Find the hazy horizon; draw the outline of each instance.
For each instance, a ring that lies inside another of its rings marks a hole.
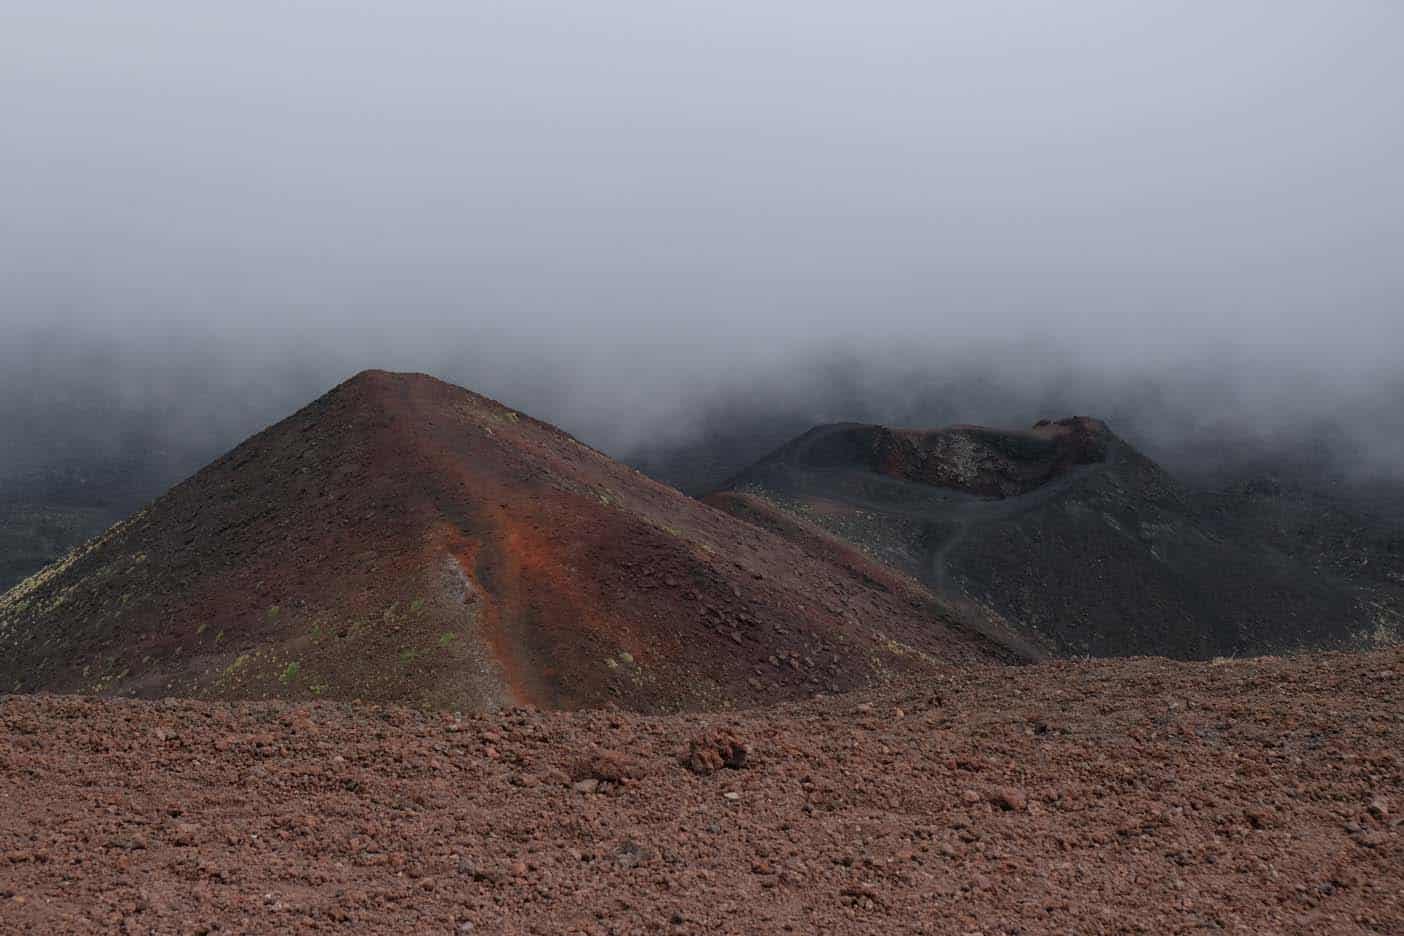
[[[1404,344],[1404,126],[1396,96],[1404,81],[1404,8],[1384,3],[958,3],[711,3],[411,2],[395,6],[263,2],[197,10],[165,0],[108,7],[17,0],[0,30],[0,105],[7,117],[0,163],[0,393],[0,478],[115,445],[131,433],[184,448],[229,445],[363,367],[424,370],[501,398],[622,457],[691,440],[740,401],[809,418],[1017,420],[1086,411],[1169,453],[1236,437],[1341,439],[1359,475],[1404,478],[1400,344]]]

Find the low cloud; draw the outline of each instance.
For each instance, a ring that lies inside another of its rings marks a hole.
[[[169,0],[144,0],[107,11],[20,0],[0,38],[0,111],[6,114],[0,231],[0,477],[137,450],[177,474],[365,366],[425,370],[501,398],[625,458],[688,446],[742,422],[785,427],[820,418],[1021,423],[1071,411],[1097,415],[1186,472],[1288,452],[1366,477],[1401,475],[1400,358],[1404,317],[1404,130],[1397,104],[1404,9],[1390,5],[1113,3],[841,4],[560,3],[240,4],[193,14]]]

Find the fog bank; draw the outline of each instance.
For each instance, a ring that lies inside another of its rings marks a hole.
[[[1404,124],[1398,104],[1404,8],[1394,4],[1026,2],[731,3],[411,0],[401,5],[258,2],[198,10],[166,0],[109,6],[17,0],[0,31],[0,204],[0,479],[134,451],[177,474],[365,366],[428,371],[503,399],[623,457],[693,445],[738,421],[788,425],[819,418],[1023,423],[1069,412],[1096,414],[1186,471],[1250,450],[1308,452],[1317,445],[1356,475],[1401,476],[1400,348],[1404,343]]]

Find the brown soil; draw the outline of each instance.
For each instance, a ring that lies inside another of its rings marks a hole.
[[[655,483],[547,424],[428,376],[371,371],[359,375],[289,418],[250,439],[84,549],[0,597],[0,689],[235,699],[288,698],[399,701],[467,711],[523,704],[563,709],[612,703],[638,710],[715,709],[869,686],[935,662],[1011,660],[1019,656],[962,627],[956,615],[919,589],[895,589]]]
[[[147,702],[39,695],[0,697],[0,932],[313,932],[640,933],[1402,933],[1404,916],[1404,650],[1377,653],[1181,664],[1152,659],[951,669],[914,684],[725,715],[640,716],[616,712],[548,713],[524,709],[461,719],[394,707],[283,703]]]
[[[1055,421],[1041,420],[1029,431],[1000,430],[964,425],[933,431],[872,428],[877,433],[873,470],[891,477],[960,490],[984,496],[1003,497],[1027,493],[1077,466],[1105,461],[1109,432],[1102,422],[1084,417],[1074,417]]]

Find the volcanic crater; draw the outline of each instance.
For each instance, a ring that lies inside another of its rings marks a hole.
[[[424,375],[366,371],[235,448],[140,512],[0,598],[0,688],[151,697],[359,699],[478,711],[522,704],[558,709],[612,704],[643,711],[728,707],[868,686],[933,663],[1023,660],[1032,654],[996,617],[945,605],[912,579],[874,563],[840,541],[795,542],[729,516],[625,467],[561,431],[477,394]]]
[[[1033,646],[1057,655],[1161,655],[1192,659],[1315,648],[1368,648],[1394,639],[1404,612],[1404,554],[1394,540],[1334,515],[1301,516],[1284,497],[1272,513],[1258,498],[1194,490],[1179,482],[1096,419],[1040,420],[1027,431],[958,426],[936,430],[909,430],[850,423],[817,426],[746,469],[707,497],[708,503],[779,532],[809,540],[814,526],[928,586],[950,604],[993,614]],[[1343,526],[1340,544],[1366,554],[1362,561],[1322,563],[1324,551],[1301,536]]]

